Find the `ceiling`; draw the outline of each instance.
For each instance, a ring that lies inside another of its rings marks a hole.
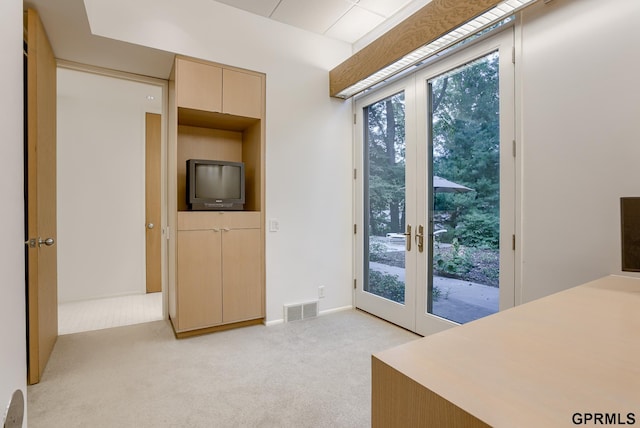
[[[418,3],[412,0],[271,0],[216,0],[219,2],[290,25],[353,44],[368,33],[412,3]],[[420,1],[421,5],[428,2]]]
[[[423,6],[431,0],[217,0],[221,3],[286,24],[352,44],[357,49],[359,44],[367,43]],[[173,59],[173,53],[136,45],[91,34],[83,0],[25,0],[25,7],[32,7],[39,13],[57,59],[137,74],[165,79],[169,76]]]
[[[94,35],[91,32],[83,0],[29,0],[24,2],[25,8],[30,7],[36,10],[40,16],[57,59],[88,65],[164,79],[168,79],[171,70],[174,53],[167,52]]]

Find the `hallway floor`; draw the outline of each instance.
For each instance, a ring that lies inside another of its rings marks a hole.
[[[122,296],[110,298],[64,303],[58,305],[58,334],[61,335],[143,323],[162,320],[162,292],[145,294]]]

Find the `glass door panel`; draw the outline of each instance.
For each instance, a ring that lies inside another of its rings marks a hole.
[[[472,62],[428,80],[429,95],[430,165],[429,183],[432,190],[428,199],[429,211],[429,236],[430,256],[426,312],[457,323],[465,323],[499,311],[500,211],[500,160],[499,53],[495,51]]]
[[[406,223],[406,193],[405,106],[404,92],[400,92],[370,105],[364,108],[365,126],[365,180],[364,184],[365,202],[364,216],[366,261],[365,259],[364,291],[402,305],[405,304],[406,277],[405,272],[405,252],[412,242],[405,233]]]
[[[480,41],[415,76],[424,84],[424,108],[418,113],[425,133],[418,138],[423,142],[425,166],[423,199],[418,201],[420,219],[425,218],[425,257],[418,260],[418,306],[416,313],[416,332],[427,335],[513,307],[515,300],[515,262],[516,164],[515,151],[511,149],[515,139],[514,65],[512,58],[514,36],[512,29],[507,29]]]

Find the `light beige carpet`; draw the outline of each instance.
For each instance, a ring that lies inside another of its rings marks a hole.
[[[411,333],[362,312],[350,310],[306,320],[268,327],[255,326],[186,339],[176,340],[169,324],[165,321],[60,336],[40,384],[27,388],[29,428],[112,427],[363,427],[370,426],[370,354],[419,338]]]

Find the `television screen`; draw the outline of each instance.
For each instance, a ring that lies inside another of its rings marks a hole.
[[[187,159],[186,186],[187,206],[189,210],[243,210],[245,201],[245,177],[244,162],[198,159]]]
[[[201,199],[242,199],[241,178],[242,171],[240,166],[236,165],[225,165],[195,164],[195,197]]]

